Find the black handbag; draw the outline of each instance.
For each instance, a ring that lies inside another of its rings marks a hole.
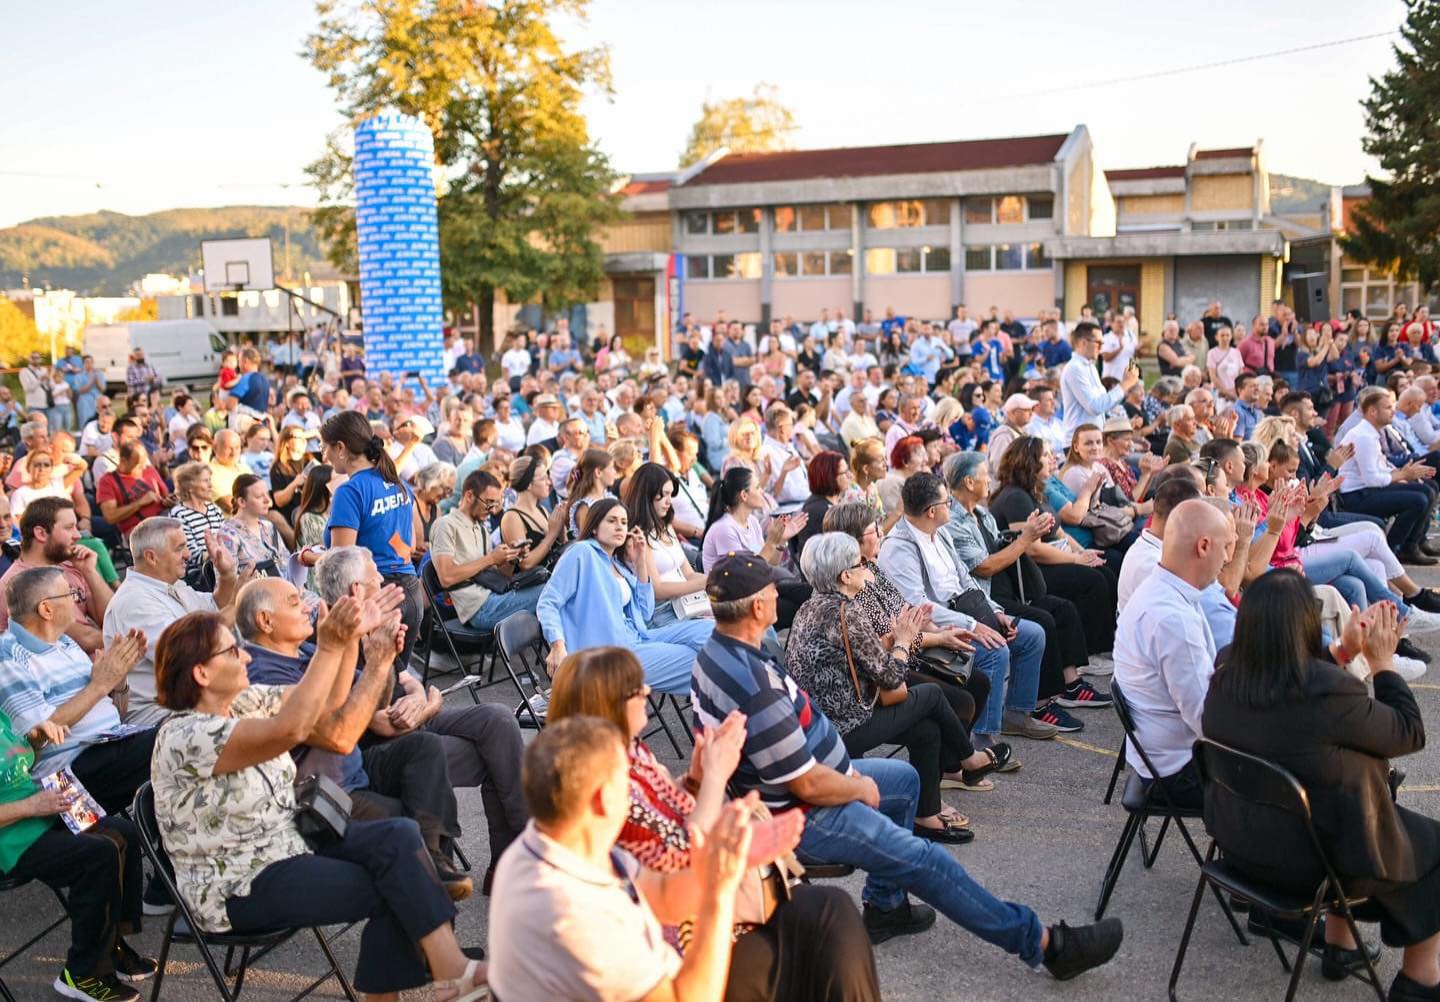
[[[471,579],[473,583],[485,588],[493,594],[502,594],[512,591],[545,585],[550,577],[550,570],[541,565],[513,575],[507,575],[492,569],[481,571]]]
[[[296,805],[295,823],[298,831],[310,847],[317,850],[342,839],[347,831],[353,805],[351,797],[334,781],[324,775],[312,774],[296,782],[294,790]]]

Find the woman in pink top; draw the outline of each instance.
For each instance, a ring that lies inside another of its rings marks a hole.
[[[1244,370],[1244,360],[1239,350],[1233,346],[1233,331],[1227,327],[1219,327],[1216,332],[1216,346],[1208,351],[1206,358],[1206,366],[1210,380],[1220,394],[1231,400],[1236,399],[1235,378]]]

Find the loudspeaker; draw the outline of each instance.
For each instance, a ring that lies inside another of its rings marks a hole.
[[[1328,321],[1333,318],[1330,308],[1329,297],[1328,276],[1323,273],[1310,273],[1292,276],[1291,287],[1295,312],[1299,321],[1307,324]]]

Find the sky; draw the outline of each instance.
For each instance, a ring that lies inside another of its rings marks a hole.
[[[1129,0],[977,2],[765,0],[592,0],[588,22],[564,27],[577,44],[609,46],[615,94],[585,101],[593,136],[622,173],[672,169],[704,101],[748,94],[759,81],[775,85],[796,116],[795,147],[859,146],[1067,132],[1080,122],[1089,127],[1102,168],[1183,163],[1188,147],[1243,147],[1262,137],[1269,169],[1337,184],[1358,182],[1375,164],[1361,150],[1368,79],[1392,66],[1392,36],[1143,80],[1112,81],[1387,32],[1403,21],[1402,0],[1310,0],[1303,4],[1256,5],[1250,0]],[[108,210],[137,214],[181,206],[314,203],[301,168],[321,153],[326,134],[344,124],[324,79],[299,54],[315,16],[308,0],[249,0],[244,4],[66,0],[4,15],[15,34],[0,65],[0,91],[9,97],[0,139],[0,228],[37,217]]]

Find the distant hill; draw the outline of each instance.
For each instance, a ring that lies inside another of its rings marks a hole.
[[[315,279],[336,277],[335,269],[325,259],[320,239],[309,223],[307,210],[299,207],[235,206],[216,208],[179,208],[136,217],[108,211],[85,215],[39,218],[0,230],[0,288],[19,287],[26,276],[30,285],[72,289],[90,295],[118,295],[147,273],[187,274],[200,268],[200,240],[239,237],[271,237],[277,275],[285,269],[285,233],[287,220],[290,232],[290,271],[297,278],[308,270]]]
[[[1271,211],[1278,214],[1314,212],[1320,204],[1328,203],[1331,186],[1315,180],[1272,173],[1269,177],[1271,198]]]

